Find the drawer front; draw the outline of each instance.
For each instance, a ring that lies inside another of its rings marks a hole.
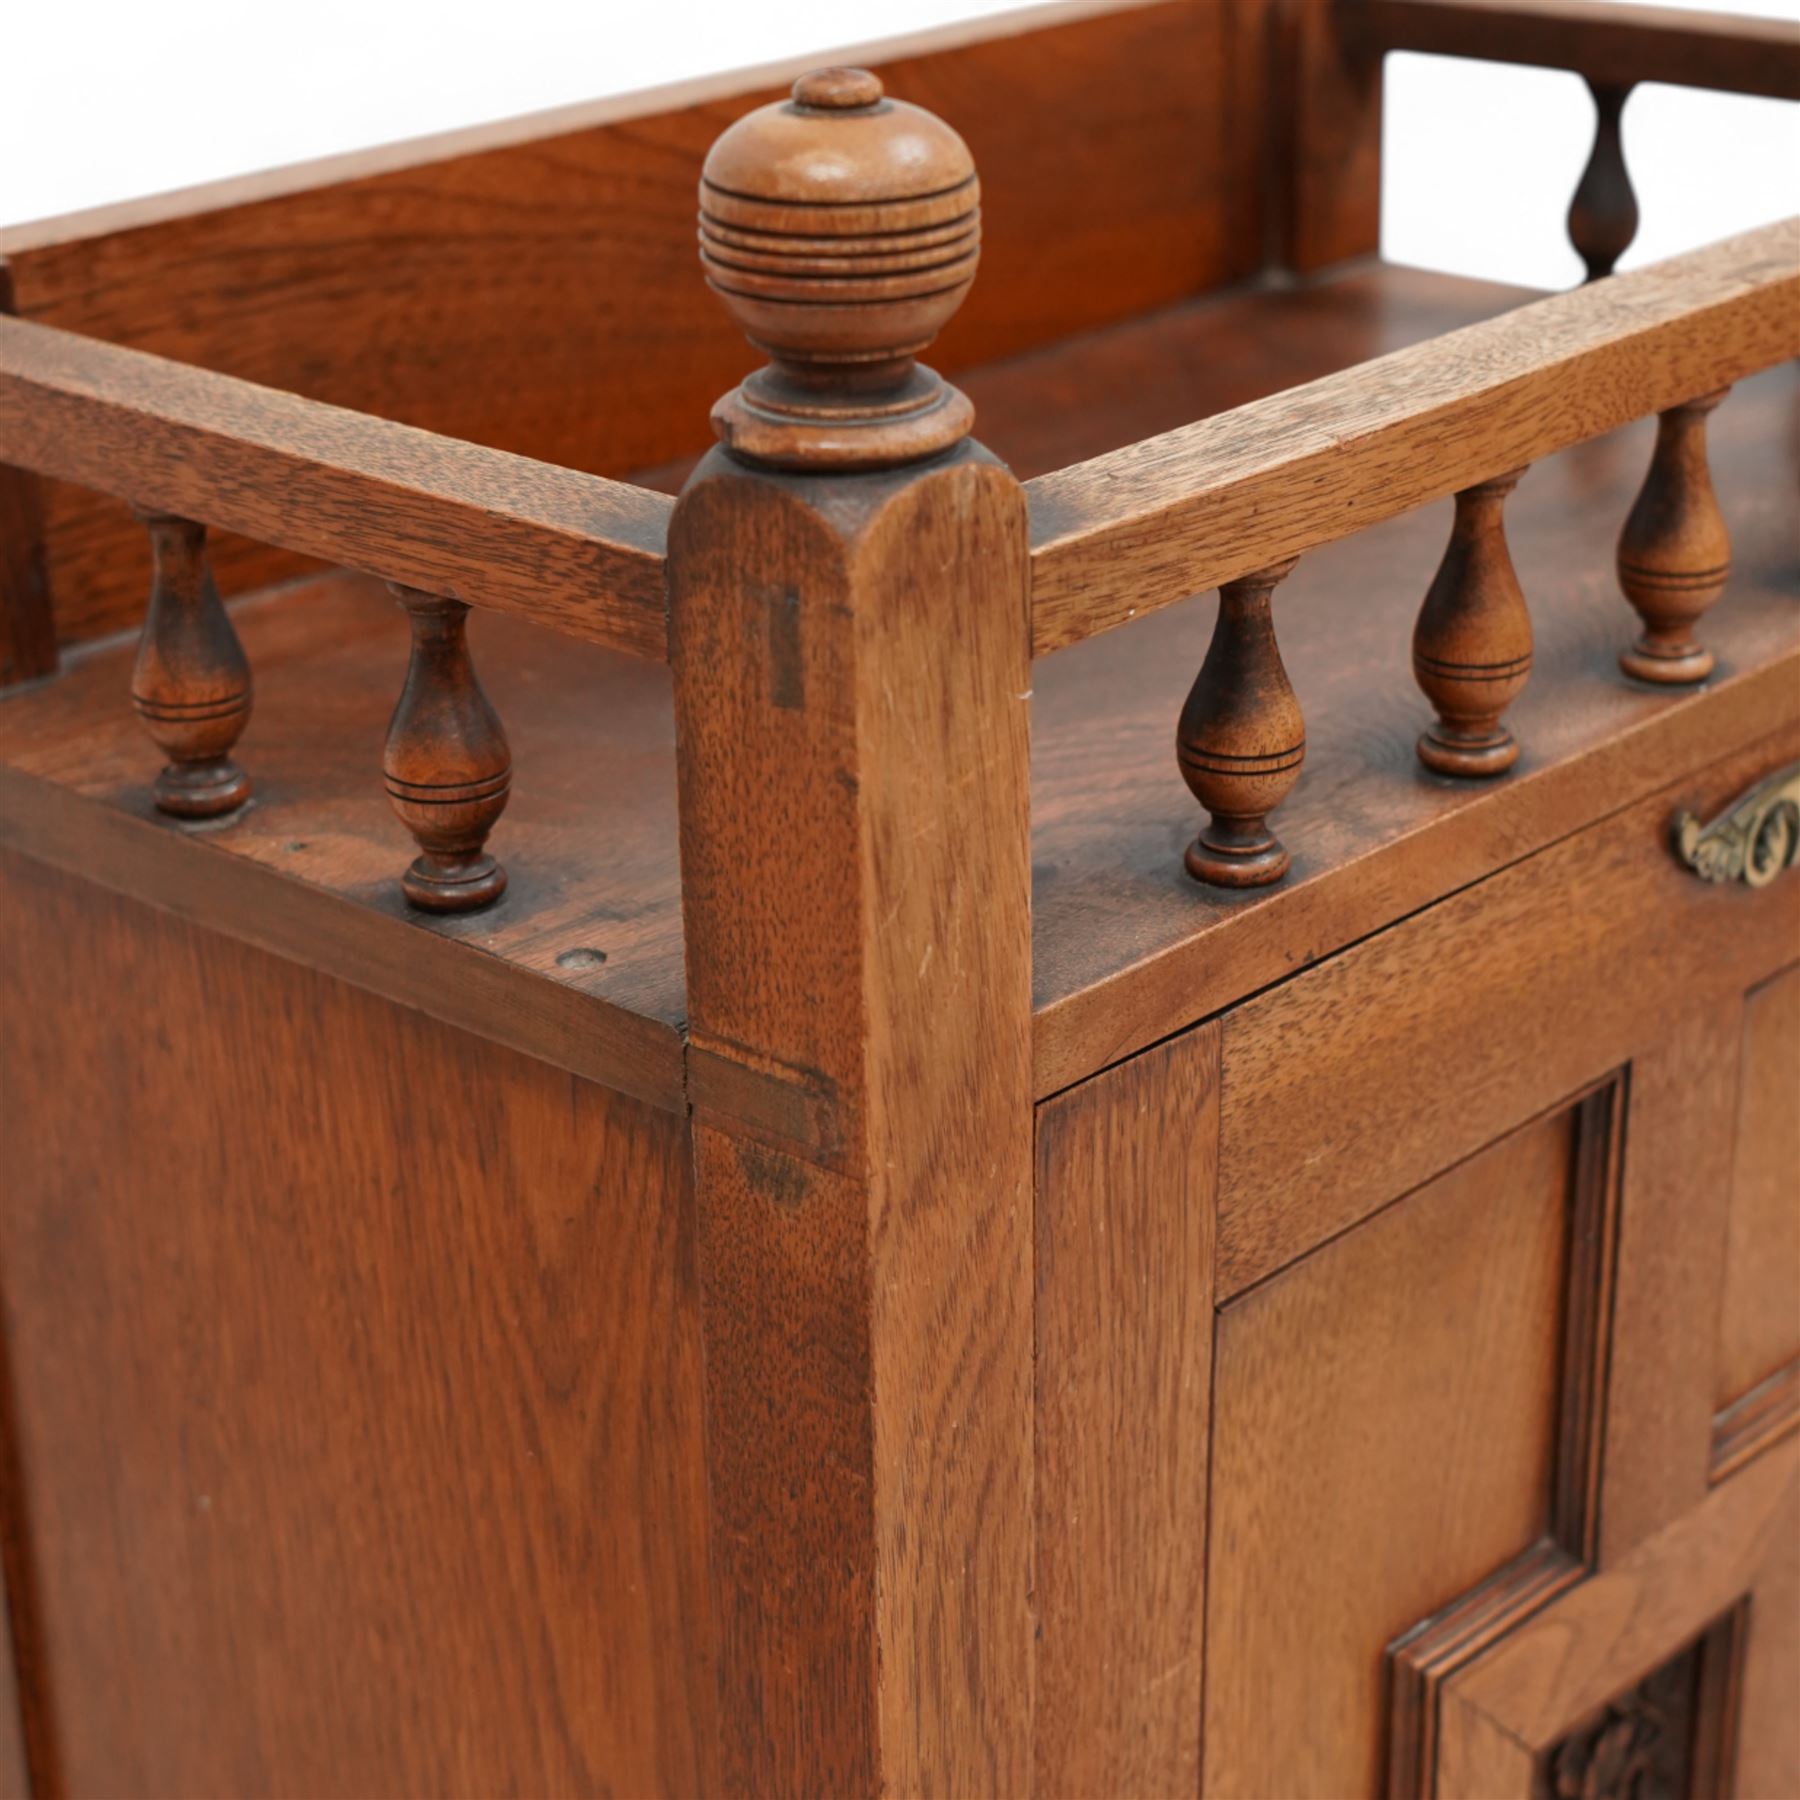
[[[1671,848],[1671,819],[1684,810],[1709,818],[1765,773],[1800,756],[1800,733],[1786,733],[1602,822],[1375,936],[1230,1013],[1223,1019],[1218,1274],[1220,1299],[1239,1291],[1658,1041],[1671,1018],[1740,1003],[1745,991],[1793,959],[1800,936],[1800,874],[1790,873],[1759,889],[1700,881]]]
[[[1681,1696],[1662,1756],[1704,1773],[1735,1757],[1772,1791],[1800,1791],[1800,1742],[1781,1696],[1800,1676],[1794,1597],[1793,1289],[1800,1040],[1800,870],[1758,886],[1704,881],[1680,859],[1670,824],[1684,810],[1708,819],[1800,750],[1793,731],[1588,828],[1039,1109],[1039,1785],[1053,1793],[1077,1746],[1103,1741],[1136,1790],[1251,1795],[1517,1793],[1590,1773]],[[1581,1696],[1581,1713],[1538,1702],[1545,1691]]]

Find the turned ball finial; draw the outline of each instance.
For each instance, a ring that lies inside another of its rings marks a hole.
[[[952,128],[920,108],[886,97],[878,77],[866,70],[833,67],[800,77],[788,100],[758,109],[725,130],[707,156],[700,188],[700,255],[707,279],[750,340],[772,360],[719,403],[713,421],[725,446],[748,461],[794,470],[889,467],[936,454],[960,441],[971,429],[974,411],[964,395],[914,360],[953,315],[973,282],[980,251],[979,184],[968,148]]]

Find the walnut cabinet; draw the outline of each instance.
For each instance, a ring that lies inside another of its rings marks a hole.
[[[0,1795],[861,1794],[1785,1800],[1800,1777],[1800,220],[1618,273],[1638,218],[1621,126],[1639,82],[1800,98],[1791,26],[1571,0],[1083,0],[845,54],[838,67],[765,70],[0,233]],[[1594,94],[1593,155],[1568,173],[1572,288],[1545,296],[1378,260],[1381,68],[1393,49],[1572,69]]]

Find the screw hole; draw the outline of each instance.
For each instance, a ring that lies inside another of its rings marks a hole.
[[[555,959],[557,968],[567,971],[579,971],[597,968],[605,964],[607,957],[603,950],[589,947],[578,947],[561,952]]]

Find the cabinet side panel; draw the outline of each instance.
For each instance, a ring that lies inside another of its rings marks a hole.
[[[1800,966],[1792,967],[1749,993],[1744,1008],[1737,1123],[1716,1376],[1718,1404],[1723,1407],[1800,1358]]]
[[[1049,1101],[1039,1110],[1037,1157],[1037,1677],[1036,1790],[1040,1797],[1195,1793],[1198,1788],[1212,1320],[1212,1259],[1218,1119],[1218,1030],[1208,1024]]]
[[[689,1173],[682,1122],[373,996],[7,854],[0,857],[1,1275],[32,1601],[24,1641],[60,1789],[91,1793],[695,1793],[711,1787],[712,1692],[701,1386]]]
[[[1380,1790],[1385,1751],[1384,1647],[1536,1542],[1552,1528],[1576,1114],[1566,1110],[1529,1124],[1244,1294],[1220,1312],[1216,1347],[1203,1788],[1208,1795],[1336,1799]]]

